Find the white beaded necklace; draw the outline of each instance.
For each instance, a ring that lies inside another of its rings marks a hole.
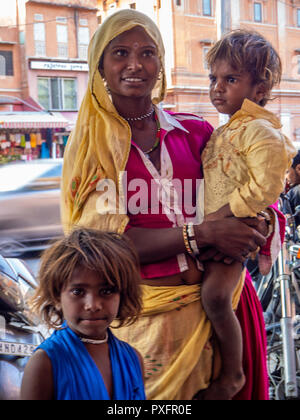
[[[130,122],[131,121],[140,121],[149,117],[153,114],[154,110],[152,107],[151,111],[146,114],[142,115],[138,117],[123,117],[125,120]]]
[[[80,337],[80,340],[84,343],[91,344],[95,344],[97,345],[106,343],[108,340],[108,333],[106,332],[105,338],[101,340],[88,339],[86,338]]]

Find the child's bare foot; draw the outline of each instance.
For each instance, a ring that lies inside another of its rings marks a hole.
[[[210,386],[206,389],[201,391],[195,395],[194,399],[201,400],[231,400],[243,387],[245,383],[245,376],[242,374],[237,376],[233,379],[223,375],[216,380],[212,382]]]

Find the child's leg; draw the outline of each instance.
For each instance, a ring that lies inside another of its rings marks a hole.
[[[244,384],[244,377],[242,365],[242,336],[239,321],[238,321],[232,308],[232,296],[240,278],[243,268],[241,263],[235,262],[229,265],[219,262],[208,261],[205,265],[204,279],[202,287],[202,303],[205,311],[212,324],[219,343],[222,363],[221,373],[219,377],[208,389],[204,394],[204,398],[209,399],[230,399],[241,389]]]

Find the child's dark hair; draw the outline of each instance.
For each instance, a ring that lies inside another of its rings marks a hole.
[[[104,232],[99,230],[79,228],[75,230],[68,236],[56,242],[43,253],[38,277],[39,286],[32,300],[32,307],[40,312],[48,326],[52,328],[59,328],[64,321],[62,311],[57,308],[63,288],[67,285],[70,280],[75,268],[82,267],[95,271],[120,293],[120,305],[117,319],[118,323],[117,327],[134,322],[141,310],[141,293],[140,284],[141,280],[138,257],[131,243],[125,237],[113,232]]]
[[[282,68],[280,57],[269,41],[266,40],[262,35],[257,32],[243,29],[238,29],[225,34],[208,52],[206,58],[209,68],[218,60],[226,60],[235,69],[240,71],[242,69],[251,75],[253,84],[257,84],[263,82],[266,93],[264,98],[260,101],[259,105],[264,106],[270,99],[270,93],[273,87],[281,82]]]

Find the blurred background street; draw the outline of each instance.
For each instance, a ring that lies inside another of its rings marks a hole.
[[[39,256],[31,255],[30,255],[26,257],[25,256],[24,260],[26,264],[27,264],[34,275],[36,275],[38,271],[39,265]]]
[[[266,108],[277,115],[281,122],[283,132],[300,148],[300,0],[7,0],[0,0],[0,250],[0,341],[0,384],[0,400],[17,399],[23,371],[29,355],[46,336],[40,319],[33,315],[28,302],[37,285],[34,278],[38,272],[40,254],[55,240],[63,235],[60,219],[60,185],[64,152],[70,134],[75,127],[78,111],[88,85],[88,45],[94,33],[106,17],[121,9],[136,9],[146,14],[156,22],[161,31],[166,51],[167,94],[160,106],[168,111],[192,113],[202,117],[216,127],[226,122],[228,117],[218,113],[209,100],[209,70],[205,58],[212,45],[225,33],[233,29],[244,28],[256,30],[269,40],[281,56],[283,68],[282,83],[272,91],[272,99]],[[282,356],[277,351],[271,353],[275,376],[279,371]],[[12,352],[7,343],[19,343],[19,354]],[[33,277],[19,260],[24,261],[33,273]]]

